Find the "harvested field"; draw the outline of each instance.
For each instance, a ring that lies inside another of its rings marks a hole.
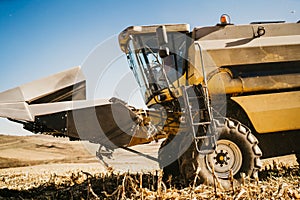
[[[34,155],[34,149],[39,150],[38,155],[34,160],[32,156],[27,158],[19,155],[9,154],[2,154],[4,148],[8,153],[10,146],[17,147],[6,143],[13,143],[12,137],[8,140],[7,136],[0,136],[6,138],[1,141],[10,141],[1,143],[1,156],[2,169],[0,169],[0,199],[300,199],[300,171],[298,165],[296,165],[294,156],[287,156],[264,161],[264,168],[259,174],[259,179],[249,179],[249,177],[245,177],[242,185],[233,185],[228,191],[218,185],[218,180],[216,180],[216,184],[212,186],[200,185],[188,186],[179,180],[174,180],[167,182],[162,182],[162,174],[157,165],[147,160],[143,160],[134,154],[121,151],[116,151],[115,160],[109,162],[115,169],[106,170],[89,152],[83,152],[84,148],[78,152],[71,148],[80,149],[80,143],[42,136],[20,138],[23,142],[18,145],[20,153],[22,153],[21,144]],[[155,145],[151,144],[142,148],[145,153],[155,156]],[[4,168],[8,156],[4,155],[10,155],[16,162],[13,164],[20,167],[11,167],[11,163]],[[57,149],[69,147],[69,151],[62,151],[58,160],[53,154]],[[41,152],[41,145],[47,143],[46,147],[47,151]],[[34,164],[39,160],[41,155],[46,156],[42,159],[44,163]],[[25,161],[32,166],[22,166],[23,161]],[[49,150],[51,155],[47,158],[48,152]],[[60,148],[48,147],[52,145]],[[71,152],[76,152],[76,156]]]
[[[129,173],[117,174],[109,172],[92,174],[82,171],[70,171],[62,175],[51,174],[45,175],[41,174],[34,176],[27,174],[12,174],[1,177],[1,182],[16,187],[2,187],[0,191],[0,199],[107,199],[195,199],[300,199],[300,172],[298,167],[278,167],[271,170],[261,172],[262,179],[258,180],[246,178],[241,186],[235,186],[228,190],[225,190],[218,186],[217,181],[215,186],[207,186],[203,185],[186,187],[185,185],[179,182],[163,183],[160,170],[154,173]],[[26,182],[20,185],[19,182]]]

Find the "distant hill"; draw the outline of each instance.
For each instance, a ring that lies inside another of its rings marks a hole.
[[[82,142],[78,141],[70,141],[66,138],[55,138],[51,136],[43,135],[24,136],[20,136],[0,135],[0,168],[18,167],[52,163],[81,163],[98,162],[94,153],[89,152]]]
[[[51,136],[45,135],[16,136],[6,135],[0,135],[0,169],[7,168],[12,168],[32,166],[36,166],[38,165],[43,168],[48,167],[55,166],[55,168],[64,168],[65,164],[76,166],[82,166],[81,164],[86,165],[104,167],[103,163],[96,158],[95,154],[99,147],[99,145],[90,143],[86,141],[69,141],[69,139],[61,137],[57,138]],[[134,171],[159,169],[158,167],[158,163],[149,159],[121,149],[116,149],[113,154],[113,157],[109,159],[105,157],[105,160],[110,166],[119,171],[125,171],[129,170]],[[151,156],[156,157],[160,143],[153,143],[131,147],[135,150]]]

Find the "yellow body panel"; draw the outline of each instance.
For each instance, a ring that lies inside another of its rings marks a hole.
[[[264,133],[281,131],[294,130],[300,129],[300,91],[296,91],[292,92],[286,92],[269,94],[255,95],[248,96],[232,97],[232,99],[240,105],[244,109],[257,132],[260,133]]]
[[[180,86],[201,84],[208,88],[208,92],[212,100],[216,97],[219,102],[219,97],[226,103],[227,97],[230,97],[241,106],[248,116],[251,123],[258,133],[266,133],[295,130],[300,130],[300,91],[294,91],[300,87],[299,77],[300,78],[299,68],[300,56],[299,52],[300,27],[300,23],[272,23],[268,24],[233,25],[205,27],[194,28],[187,47],[187,67],[186,72],[178,81],[174,81],[172,87],[160,91],[150,98],[146,94],[148,107],[158,104],[165,104],[181,97]],[[121,49],[128,54],[126,46],[132,35],[155,33],[158,26],[141,26],[136,27],[129,27],[122,32],[119,36],[119,40]],[[168,114],[167,118],[173,123],[162,123],[162,130],[168,134],[173,134],[173,132],[180,132],[180,114],[175,116]],[[165,25],[167,32],[174,32],[189,33],[188,25]],[[258,27],[263,27],[266,34],[259,36],[257,35]],[[260,93],[260,95],[252,95],[256,93]]]

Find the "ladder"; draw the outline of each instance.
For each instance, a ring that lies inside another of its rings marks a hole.
[[[212,116],[212,112],[209,100],[207,88],[205,85],[193,85],[191,86],[182,86],[182,93],[184,104],[185,121],[189,131],[192,133],[197,151],[201,154],[206,154],[213,153],[215,149],[216,145],[216,133],[217,135],[215,124]]]

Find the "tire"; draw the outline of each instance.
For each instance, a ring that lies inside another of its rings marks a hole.
[[[171,135],[162,142],[158,152],[158,156],[159,166],[163,171],[163,180],[168,180],[171,175],[172,177],[172,179],[179,177],[180,173],[179,172],[179,166],[177,158],[178,154],[178,149],[177,144],[179,143],[173,143],[172,140],[174,139],[174,135]]]
[[[200,182],[209,185],[214,184],[214,176],[215,175],[222,186],[226,188],[230,187],[229,176],[231,170],[234,180],[240,181],[241,177],[241,173],[243,173],[247,176],[252,176],[261,166],[260,159],[262,152],[258,146],[258,142],[250,130],[237,121],[226,119],[225,121],[225,125],[218,127],[218,132],[219,136],[215,153],[204,155],[199,154],[196,150],[195,145],[191,145],[189,149],[181,157],[179,163],[180,172],[184,175],[185,179],[190,182],[194,179],[197,169],[199,169],[198,175]],[[214,168],[214,175],[212,174]]]

